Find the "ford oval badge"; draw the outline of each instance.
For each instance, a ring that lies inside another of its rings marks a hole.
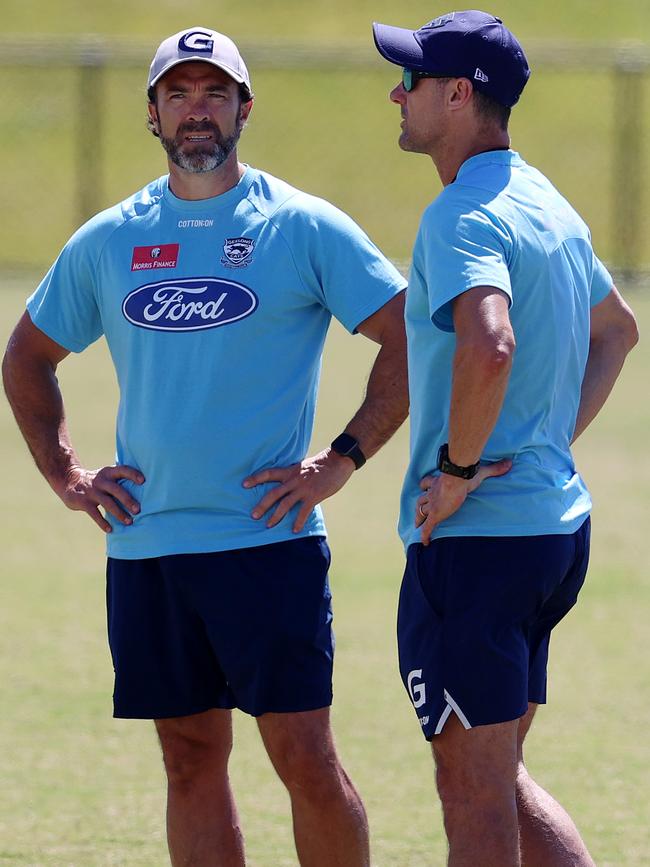
[[[169,280],[146,284],[132,291],[123,301],[122,310],[126,320],[137,326],[158,331],[195,331],[226,325],[249,316],[258,307],[258,299],[254,292],[241,284],[229,280],[206,277],[200,278]]]

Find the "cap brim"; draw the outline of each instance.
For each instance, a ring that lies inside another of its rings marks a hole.
[[[373,33],[375,44],[379,52],[385,59],[394,64],[405,67],[414,68],[421,68],[423,63],[423,51],[415,36],[414,32],[407,29],[381,24],[374,22],[373,27]]]
[[[227,65],[205,57],[205,55],[197,55],[176,59],[167,66],[150,81],[148,86],[152,87],[168,72],[173,68],[183,63],[194,61],[198,61],[210,64],[222,70],[237,83],[249,86],[244,77]]]

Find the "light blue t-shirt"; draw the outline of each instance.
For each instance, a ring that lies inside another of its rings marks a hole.
[[[612,288],[611,276],[593,253],[588,227],[545,177],[512,151],[496,150],[474,156],[462,165],[456,178],[424,212],[414,249],[406,308],[409,359],[411,456],[401,499],[400,534],[405,546],[421,540],[414,522],[420,479],[435,470],[439,446],[448,441],[452,362],[456,346],[452,315],[452,300],[471,288],[486,285],[503,290],[510,299],[510,316],[516,342],[513,366],[501,413],[484,449],[482,460],[514,459],[508,475],[487,479],[452,516],[437,527],[432,536],[513,536],[572,533],[582,524],[591,507],[589,492],[576,470],[570,448],[589,348],[590,307],[602,301]]]
[[[139,468],[147,480],[142,486],[124,482],[143,508],[128,528],[110,518],[114,530],[107,538],[109,556],[128,559],[249,547],[295,538],[292,529],[297,507],[272,530],[251,518],[251,510],[272,484],[244,490],[242,480],[256,469],[287,466],[305,457],[311,436],[323,345],[332,314],[351,332],[402,289],[406,282],[351,219],[324,201],[301,192],[273,177],[249,167],[236,187],[219,196],[201,201],[180,200],[170,192],[166,175],[122,203],[96,216],[74,234],[27,305],[32,321],[61,346],[78,353],[104,333],[116,369],[120,393],[116,438],[116,462]],[[299,536],[325,534],[320,508],[314,510]]]

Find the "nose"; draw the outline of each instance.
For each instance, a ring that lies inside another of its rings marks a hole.
[[[204,121],[209,119],[209,114],[207,100],[202,95],[193,100],[189,108],[188,119],[198,122]]]
[[[391,90],[389,97],[390,101],[396,104],[404,105],[406,101],[406,92],[404,89],[402,81]]]

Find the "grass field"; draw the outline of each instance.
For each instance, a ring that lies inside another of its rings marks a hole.
[[[398,110],[386,98],[398,71],[377,57],[368,65],[355,70],[308,66],[290,70],[273,68],[271,60],[251,67],[257,101],[240,149],[244,159],[314,193],[325,196],[353,215],[392,258],[408,260],[419,214],[439,187],[428,158],[401,155],[396,144],[399,128]],[[5,229],[0,265],[47,266],[80,220],[74,199],[76,150],[80,136],[93,138],[104,165],[96,186],[97,208],[114,204],[165,171],[162,149],[144,130],[144,84],[148,56],[139,68],[109,68],[106,73],[100,130],[87,127],[87,106],[77,104],[78,71],[64,68],[9,66],[2,69],[6,97],[0,123],[0,150],[4,168],[0,202],[13,215]],[[512,119],[513,144],[526,159],[548,173],[589,222],[600,255],[609,261],[614,254],[613,223],[622,217],[613,211],[612,193],[622,166],[634,173],[646,199],[641,208],[642,236],[650,232],[648,197],[650,149],[644,149],[640,167],[626,164],[627,154],[616,153],[615,112],[621,101],[620,84],[605,64],[596,62],[592,71],[565,71],[533,64],[533,77]],[[203,2],[157,4],[155,16],[145,2],[100,4],[57,2],[55,14],[45,3],[26,4],[10,0],[2,23],[5,34],[42,33],[71,38],[87,33],[150,44],[152,52],[159,39],[193,21],[216,26],[242,41],[295,40],[322,45],[344,40],[350,51],[371,45],[370,23],[373,19],[415,28],[446,7],[415,0],[404,10],[388,2],[256,2],[224,8]],[[525,43],[529,39],[650,40],[650,17],[646,0],[621,0],[614,11],[607,0],[551,0],[544,4],[497,0],[489,8],[504,18]],[[646,87],[637,111],[650,117],[650,87]]]
[[[4,471],[0,507],[0,865],[31,867],[160,867],[165,864],[163,774],[150,723],[111,720],[112,674],[104,626],[103,537],[86,517],[65,511],[34,469],[5,403],[0,400],[0,445]],[[541,783],[557,795],[577,820],[600,867],[646,867],[650,863],[648,726],[650,559],[647,548],[650,483],[648,374],[650,350],[642,340],[605,412],[577,445],[577,459],[595,498],[592,567],[578,607],[556,633],[551,654],[549,702],[530,735],[529,764]],[[395,607],[404,558],[395,531],[399,487],[406,460],[406,428],[326,508],[334,557],[332,570],[337,638],[334,720],[342,758],[365,799],[371,824],[375,867],[439,867],[445,850],[430,758],[398,676],[394,640]],[[256,106],[242,142],[242,157],[338,204],[353,215],[390,256],[408,259],[420,211],[439,189],[428,159],[401,154],[397,147],[398,112],[386,99],[396,72],[378,59],[376,68],[346,70],[254,68]],[[2,67],[5,98],[0,118],[1,206],[6,216],[0,262],[44,269],[77,224],[74,202],[75,145],[79,134],[94,136],[105,157],[100,193],[102,206],[119,200],[165,170],[160,145],[144,131],[143,69],[111,69],[106,76],[104,135],[78,126],[77,77],[71,69]],[[405,7],[386,0],[307,2],[296,0],[253,0],[245,4],[128,0],[101,3],[4,0],[1,36],[41,33],[70,38],[87,33],[152,43],[183,27],[199,22],[251,42],[270,39],[368,44],[371,20],[416,27],[448,7],[414,0]],[[621,98],[616,81],[606,69],[587,73],[536,68],[524,98],[512,116],[513,145],[550,176],[588,219],[600,254],[610,257],[613,222],[610,200],[617,163],[631,169],[614,149],[614,111]],[[260,746],[254,722],[238,715],[232,773],[246,834],[250,867],[290,867],[296,863],[288,821],[288,801]],[[650,40],[649,0],[549,0],[545,3],[497,0],[488,5],[523,39]],[[89,467],[111,461],[116,389],[106,351],[100,345],[62,364],[61,377],[75,442]],[[314,445],[329,442],[358,404],[372,349],[334,327],[328,345]],[[30,280],[0,279],[0,346],[17,318],[38,276]],[[630,295],[644,333],[650,326],[650,291]],[[650,148],[638,175],[646,197],[643,232],[649,234]],[[650,118],[650,87],[637,110]]]
[[[167,862],[163,831],[163,773],[150,723],[110,719],[112,675],[104,631],[103,539],[87,517],[65,511],[35,471],[4,402],[0,406],[0,441],[3,459],[0,608],[0,864],[36,867],[159,867]],[[577,446],[578,461],[595,497],[593,560],[579,606],[558,630],[552,648],[549,702],[530,736],[529,763],[541,783],[550,788],[573,814],[589,842],[599,867],[645,867],[650,861],[648,724],[650,560],[647,550],[649,463],[646,446],[650,412],[647,396],[648,347],[642,343],[631,358],[610,405]],[[394,643],[394,615],[403,557],[394,530],[400,481],[406,458],[405,429],[326,508],[334,556],[332,571],[337,639],[334,718],[340,750],[365,799],[371,821],[375,867],[430,867],[444,863],[444,844],[428,752],[398,677]],[[237,715],[233,778],[243,818],[251,867],[288,867],[296,862],[289,830],[287,799],[262,750],[252,720]],[[88,466],[111,461],[115,387],[106,351],[100,345],[62,364],[61,377],[74,438]],[[328,343],[315,444],[327,443],[355,408],[371,356],[365,340],[351,338],[336,327]],[[2,346],[31,286],[10,282],[0,295],[0,339]],[[643,331],[650,327],[650,294],[630,295]]]
[[[157,5],[155,15],[146,0],[114,0],[110,5],[85,3],[80,0],[57,0],[56,6],[48,6],[40,0],[28,6],[20,0],[4,0],[2,29],[6,33],[46,33],[63,35],[91,33],[152,36],[159,39],[171,32],[198,23],[251,38],[286,38],[298,35],[306,39],[327,41],[358,36],[365,37],[370,22],[375,20],[406,27],[416,27],[453,7],[453,3],[410,0],[407,8],[401,7],[392,0],[358,0],[354,3],[346,3],[341,0],[317,0],[309,4],[296,0],[251,0],[246,5],[210,3],[205,0],[187,0],[181,7],[172,0],[163,0]],[[528,36],[607,39],[620,38],[650,40],[650,25],[646,0],[619,0],[614,8],[603,0],[549,0],[543,5],[524,0],[493,0],[481,7],[503,18],[513,30]]]

